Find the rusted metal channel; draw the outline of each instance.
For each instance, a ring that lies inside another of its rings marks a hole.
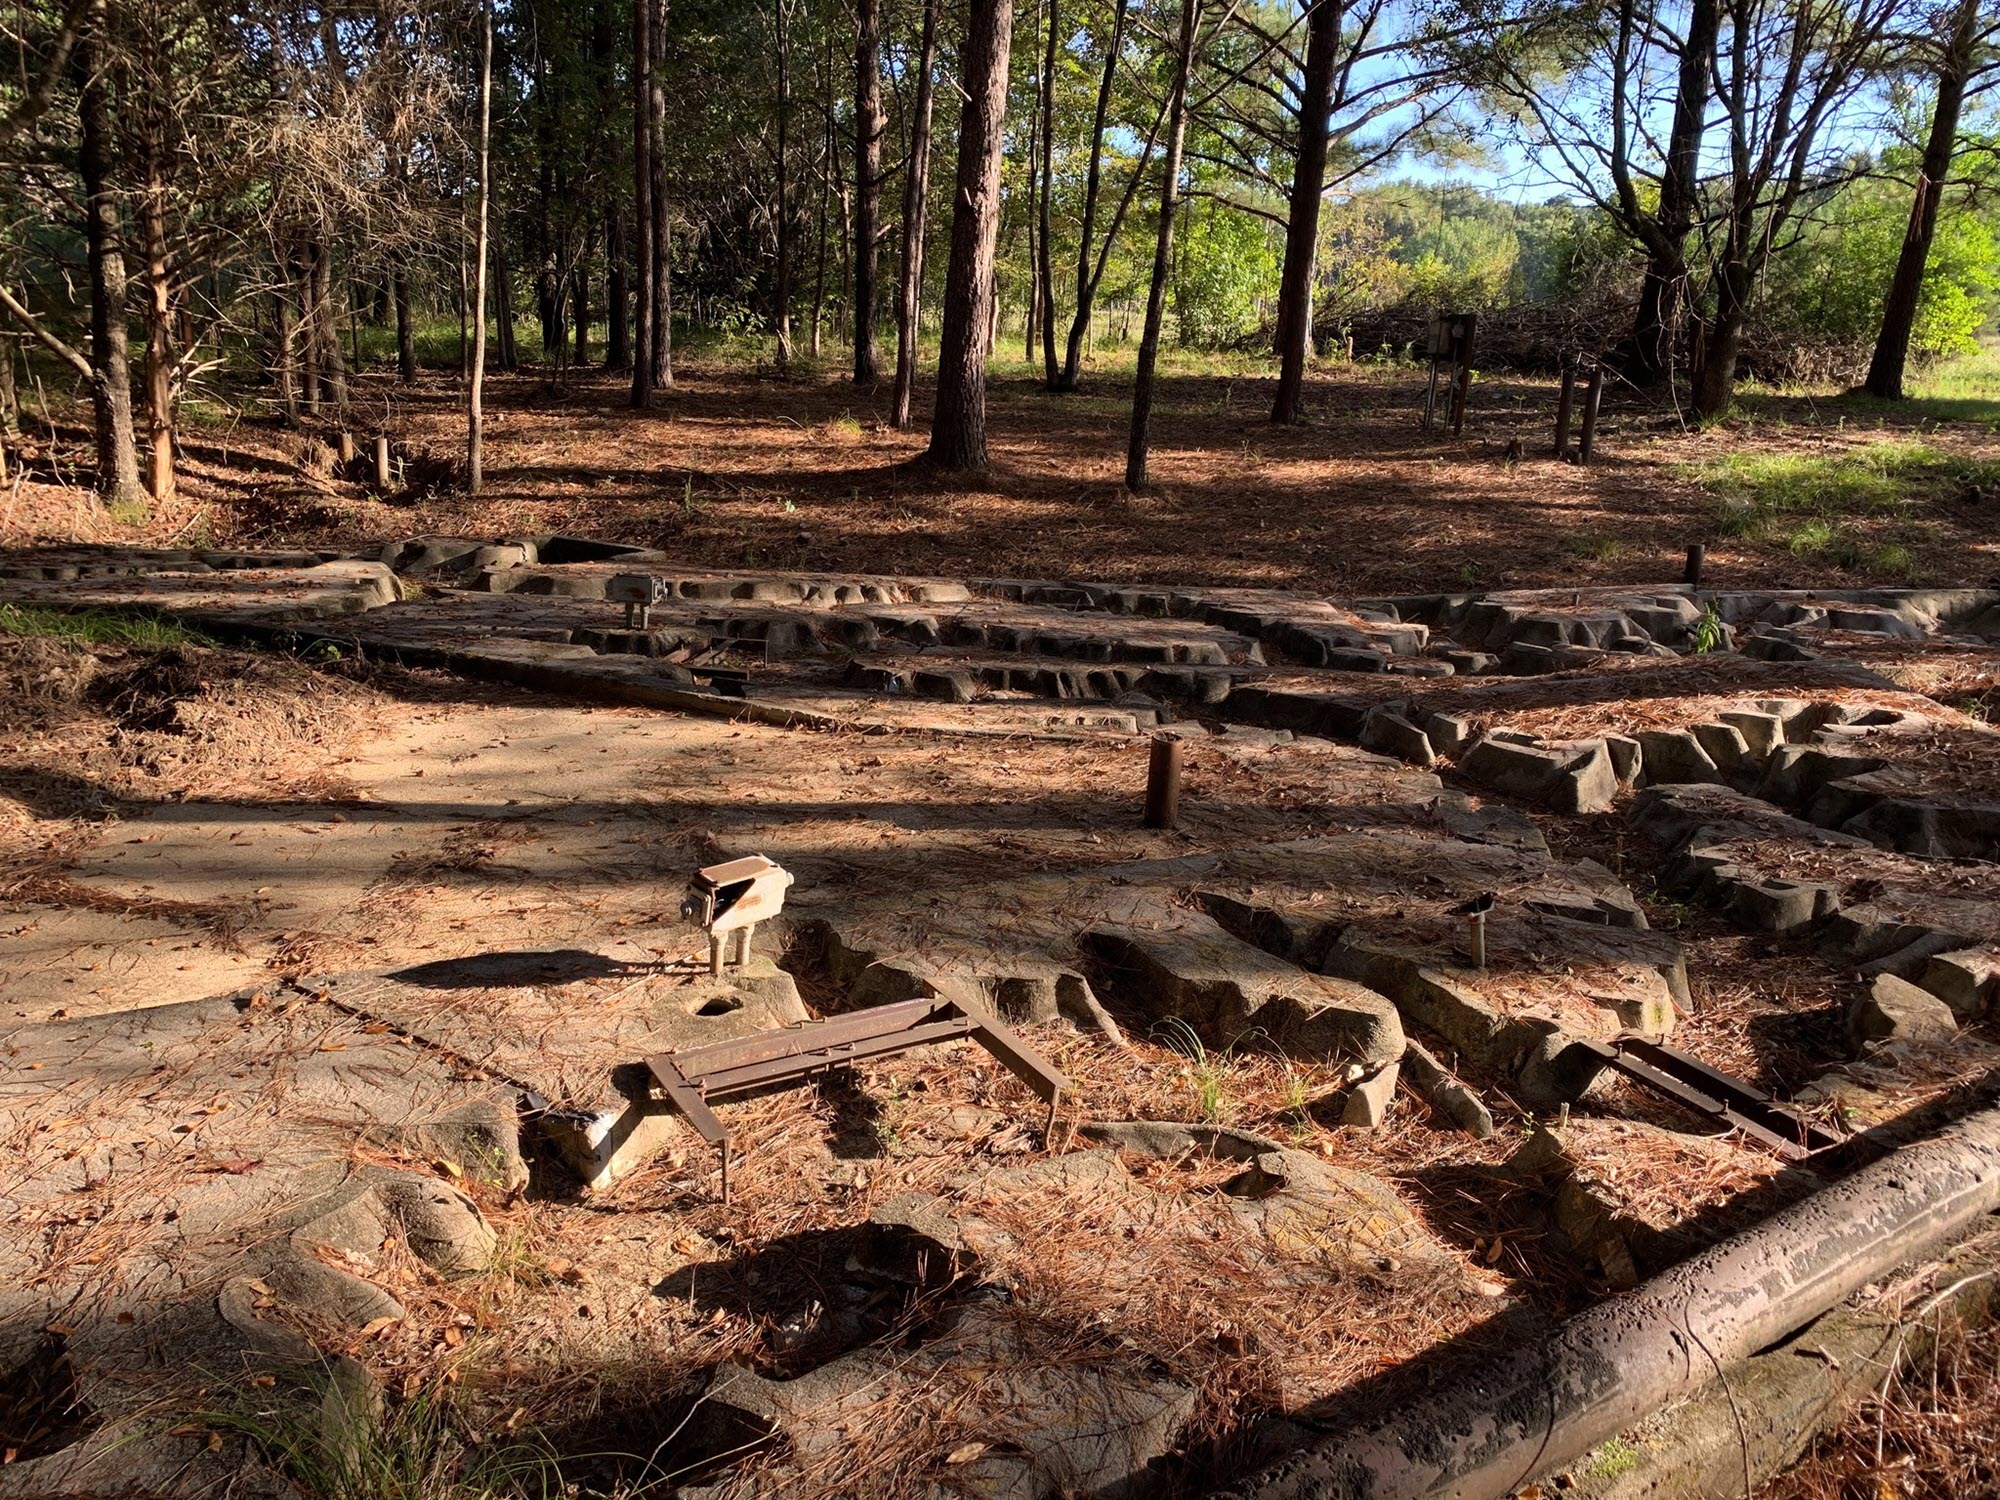
[[[1923,1256],[2000,1207],[2000,1108],[1987,1107],[1891,1155],[1618,1298],[1571,1319],[1555,1335],[1456,1379],[1448,1390],[1371,1423],[1332,1433],[1269,1470],[1221,1493],[1239,1500],[1494,1500],[1582,1455],[1653,1412],[1699,1391],[1728,1367],[1785,1337],[1904,1262]]]

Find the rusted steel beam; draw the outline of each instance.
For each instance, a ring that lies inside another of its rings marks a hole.
[[[1690,1109],[1749,1135],[1793,1161],[1839,1145],[1843,1138],[1820,1127],[1753,1086],[1668,1045],[1629,1035],[1607,1044],[1588,1040],[1582,1044],[1617,1072]]]
[[[711,1109],[709,1102],[763,1088],[796,1083],[865,1060],[899,1055],[923,1046],[962,1039],[978,1042],[1050,1107],[1045,1133],[1052,1131],[1056,1109],[1068,1081],[1016,1034],[991,1016],[953,1000],[939,998],[908,1001],[809,1022],[765,1034],[655,1055],[646,1064],[665,1099],[721,1154],[723,1200],[729,1200],[730,1134]]]

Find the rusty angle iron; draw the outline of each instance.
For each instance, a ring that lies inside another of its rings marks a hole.
[[[749,1037],[657,1054],[646,1063],[665,1099],[720,1153],[722,1198],[729,1201],[729,1133],[710,1108],[711,1102],[769,1087],[789,1085],[865,1060],[900,1055],[917,1047],[961,1039],[978,1042],[1050,1107],[1045,1132],[1052,1131],[1059,1098],[1069,1081],[1005,1025],[946,998],[913,1000],[803,1023]]]
[[[1725,1073],[1678,1049],[1636,1036],[1621,1036],[1609,1044],[1587,1039],[1578,1043],[1620,1074],[1661,1095],[1763,1143],[1789,1160],[1799,1160],[1842,1143],[1843,1138],[1822,1128],[1745,1081]]]

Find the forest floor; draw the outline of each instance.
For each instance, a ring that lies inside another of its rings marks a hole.
[[[1148,496],[1120,494],[1126,393],[1113,378],[1057,398],[1006,365],[993,384],[990,473],[949,486],[910,463],[924,439],[883,425],[884,394],[697,356],[648,414],[610,376],[494,378],[484,497],[449,492],[460,421],[450,380],[357,382],[355,434],[390,433],[409,483],[385,497],[334,463],[333,435],[248,418],[198,427],[173,504],[115,520],[65,483],[88,450],[74,423],[32,440],[0,511],[0,1135],[21,1170],[0,1234],[0,1497],[96,1494],[107,1473],[163,1493],[260,1494],[248,1453],[270,1462],[275,1494],[372,1495],[359,1470],[436,1474],[435,1494],[644,1493],[703,1479],[725,1494],[1199,1493],[1362,1411],[1383,1409],[1746,1226],[1824,1179],[1624,1083],[1537,1101],[1534,1053],[1482,1049],[1483,1027],[1603,1038],[1653,1026],[1830,1127],[1890,1129],[2000,1063],[2000,990],[1899,1049],[1857,1049],[1848,1031],[1888,971],[1936,985],[1937,935],[2000,966],[1997,596],[1892,618],[1814,613],[1775,588],[1989,582],[2000,569],[2000,391],[1908,407],[1767,393],[1706,430],[1614,399],[1589,468],[1538,457],[1554,419],[1547,383],[1482,379],[1462,439],[1417,430],[1418,372],[1358,365],[1322,372],[1301,430],[1268,425],[1269,380],[1212,363],[1169,371]],[[805,1017],[883,1002],[882,976],[974,977],[1069,1081],[1053,1130],[1013,1076],[966,1044],[868,1063],[821,1085],[722,1104],[739,1153],[727,1206],[711,1150],[683,1134],[588,1187],[534,1103],[577,1057],[602,1080],[673,1038],[754,1035],[774,984]],[[1976,1330],[1880,1396],[1770,1492],[1777,1499],[1980,1491],[1992,1475],[1993,1336]],[[1352,1006],[1363,987],[1302,951],[1310,934],[1403,947],[1450,980],[1450,1004],[1378,996],[1491,1112],[1480,1135],[1414,1069],[1399,1023],[1382,1054],[1300,1041],[1285,1005]],[[755,851],[797,875],[786,914],[721,1005],[679,901],[692,868]],[[137,547],[375,551],[400,537],[594,536],[660,549],[642,558],[452,565],[137,553]],[[1478,774],[1475,747],[1532,744],[1600,756],[1606,785],[1586,811]],[[357,1439],[316,1384],[301,1417],[240,1363],[298,1343],[384,1403]],[[1185,803],[1173,830],[1138,826],[1154,715],[1184,735]],[[1522,590],[1479,603],[1507,626],[1351,609],[1324,596]],[[1768,874],[1823,883],[1827,913],[1780,928],[1737,899]],[[958,586],[1005,577],[1297,590],[1195,597]],[[638,568],[673,586],[643,642],[604,596],[608,575]],[[1831,808],[1763,771],[1793,746],[1854,773]],[[386,1210],[418,1188],[454,1211],[474,1256]],[[511,1148],[485,1161],[442,1127],[498,1113]],[[1700,541],[1719,593],[1670,599],[1685,544]],[[1054,971],[1103,991],[1094,1015],[1033,999]],[[1585,1500],[1615,1493],[1601,1458],[1549,1478]],[[1461,898],[1485,890],[1495,913],[1471,959]],[[1421,750],[1374,738],[1376,707],[1407,714]],[[1366,636],[1373,671],[1310,653]],[[1727,837],[1733,861],[1708,878],[1687,852]],[[1607,769],[1642,734],[1660,774]],[[747,697],[702,675],[732,650]],[[1708,747],[1708,776],[1666,774]]]
[[[365,451],[351,478],[336,475],[330,423],[292,431],[269,417],[222,415],[191,401],[181,493],[158,513],[110,518],[87,495],[87,428],[77,420],[32,434],[18,482],[0,503],[0,545],[71,539],[159,544],[348,546],[418,533],[493,535],[567,531],[637,543],[710,565],[1274,586],[1344,594],[1654,581],[1676,576],[1685,546],[1706,544],[1711,578],[1728,587],[1980,583],[2000,572],[2000,377],[1989,356],[1937,382],[1955,395],[1891,406],[1852,395],[1749,393],[1732,419],[1697,427],[1671,405],[1610,389],[1591,466],[1553,459],[1554,381],[1492,374],[1476,381],[1462,437],[1421,431],[1422,369],[1366,364],[1320,366],[1307,386],[1308,423],[1288,430],[1267,422],[1273,382],[1244,361],[1182,357],[1165,372],[1153,430],[1154,491],[1134,498],[1121,488],[1129,397],[1127,376],[1108,364],[1073,395],[1048,394],[1021,364],[997,365],[989,395],[990,470],[972,479],[944,479],[920,467],[929,392],[920,390],[915,431],[888,426],[888,395],[821,372],[784,377],[744,360],[698,355],[679,360],[675,384],[648,413],[629,409],[624,378],[590,369],[555,387],[541,374],[496,374],[488,381],[485,495],[470,503],[447,483],[464,450],[458,383],[430,372],[412,389],[374,372],[356,381],[350,424]],[[407,467],[386,497],[359,481],[373,434],[388,432]]]

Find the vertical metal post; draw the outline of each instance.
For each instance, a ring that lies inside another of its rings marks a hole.
[[[1486,913],[1482,911],[1470,914],[1471,942],[1475,968],[1483,972],[1487,966],[1486,943]]]
[[[1587,466],[1591,461],[1593,452],[1595,431],[1602,391],[1603,366],[1593,363],[1586,386],[1578,451],[1578,462]]]
[[[1705,545],[1697,543],[1687,546],[1683,581],[1687,586],[1697,589],[1701,587],[1705,562]]]
[[[337,448],[339,461],[343,468],[352,464],[357,456],[357,450],[354,436],[350,431],[343,429],[337,434]]]
[[[723,972],[725,934],[711,933],[709,937],[709,954],[710,972],[712,977],[720,977]]]
[[[1575,360],[1565,357],[1562,363],[1562,380],[1555,422],[1554,455],[1559,461],[1569,457],[1571,424],[1576,374]]]
[[[1472,370],[1469,360],[1457,365],[1453,385],[1451,404],[1451,431],[1454,436],[1461,435],[1469,397],[1469,387]]]
[[[385,493],[390,489],[392,481],[391,475],[390,443],[387,435],[378,435],[374,440],[374,476],[376,488]]]
[[[1161,734],[1151,740],[1143,822],[1145,827],[1166,829],[1177,826],[1184,744],[1177,735]]]

